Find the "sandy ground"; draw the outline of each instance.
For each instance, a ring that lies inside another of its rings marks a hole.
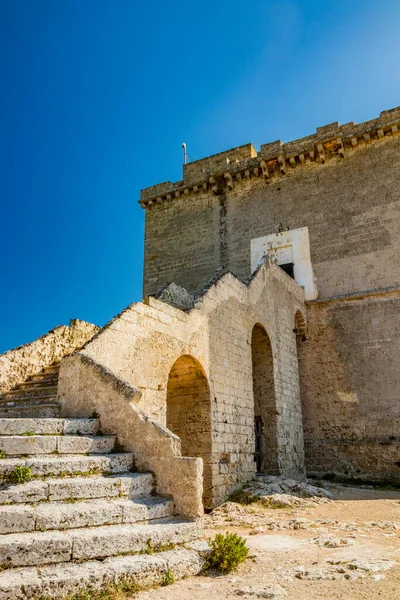
[[[400,491],[332,486],[328,487],[334,500],[317,503],[304,501],[304,505],[296,508],[274,509],[252,504],[247,506],[231,505],[206,517],[206,536],[213,537],[217,531],[234,531],[245,537],[250,548],[249,558],[232,573],[224,576],[202,575],[178,582],[171,586],[137,594],[138,600],[216,600],[262,598],[294,600],[400,600]]]

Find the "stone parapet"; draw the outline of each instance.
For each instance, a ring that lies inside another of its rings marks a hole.
[[[157,185],[142,189],[139,203],[144,208],[148,209],[155,205],[160,205],[179,197],[210,190],[215,193],[219,193],[225,188],[231,189],[243,179],[258,178],[262,177],[267,180],[274,180],[289,173],[292,169],[313,163],[322,164],[333,158],[343,158],[347,152],[351,152],[362,146],[380,141],[386,138],[398,137],[400,125],[400,107],[381,112],[379,118],[357,124],[351,122],[341,125],[336,122],[317,128],[315,134],[286,143],[279,140],[261,145],[259,153],[251,143],[189,163],[183,167],[183,180],[173,183],[168,181]]]
[[[156,492],[172,497],[178,514],[193,519],[200,518],[203,512],[202,497],[202,462],[200,458],[182,457],[180,450],[180,439],[159,423],[143,413],[136,405],[141,392],[113,373],[103,365],[86,355],[82,351],[66,358],[61,365],[58,390],[58,396],[61,403],[63,413],[74,417],[90,415],[93,410],[98,414],[103,432],[118,431],[118,441],[133,454],[136,468],[141,471],[150,471],[156,476]]]
[[[238,164],[249,159],[257,157],[257,151],[251,143],[250,143],[207,157],[203,159],[194,161],[184,165],[183,170],[184,175],[183,184],[188,185],[203,180],[214,173],[223,172],[232,165],[233,167]]]
[[[33,341],[6,352],[0,356],[0,394],[9,390],[29,377],[38,373],[45,367],[50,365],[84,345],[100,328],[88,322],[74,319],[70,321],[69,326],[60,325]]]

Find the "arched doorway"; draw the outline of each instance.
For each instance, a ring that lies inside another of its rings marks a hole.
[[[189,355],[183,355],[173,365],[169,375],[167,389],[167,399],[166,426],[181,439],[181,451],[183,456],[194,457],[201,457],[203,461],[203,500],[205,508],[212,508],[211,440],[211,408],[209,386],[204,372],[199,362]]]
[[[257,468],[257,472],[278,475],[279,471],[277,430],[277,416],[274,383],[274,375],[272,346],[268,335],[264,327],[260,324],[256,324],[253,329],[251,346],[252,352],[252,364],[254,411],[255,443],[255,460]]]

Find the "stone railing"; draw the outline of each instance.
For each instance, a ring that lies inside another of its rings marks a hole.
[[[135,467],[140,471],[151,471],[155,475],[157,493],[171,496],[174,501],[177,514],[194,519],[199,518],[203,514],[202,495],[202,459],[183,457],[180,451],[180,439],[159,423],[145,415],[136,405],[141,393],[109,370],[83,353],[78,352],[64,359],[61,364],[58,387],[58,400],[61,404],[63,415],[71,417],[87,417],[94,413],[99,416],[102,432],[116,434],[119,442],[128,451],[134,453]]]
[[[0,356],[0,394],[10,389],[19,383],[23,382],[29,377],[38,373],[45,367],[59,360],[83,346],[100,328],[88,322],[77,320],[71,320],[69,326],[60,325],[32,342],[6,352]]]

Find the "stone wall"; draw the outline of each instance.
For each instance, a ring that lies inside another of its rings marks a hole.
[[[172,280],[193,292],[201,288],[209,275],[221,265],[243,279],[251,274],[251,240],[288,229],[308,228],[312,266],[319,300],[329,302],[321,305],[310,302],[308,310],[309,333],[305,342],[298,344],[302,351],[301,388],[306,429],[307,471],[321,473],[331,471],[345,477],[350,473],[365,478],[398,481],[399,473],[396,457],[398,434],[392,430],[398,422],[398,401],[400,393],[398,341],[393,333],[399,321],[396,295],[400,285],[400,108],[382,112],[379,118],[365,123],[332,124],[318,128],[315,134],[286,144],[279,141],[263,145],[256,154],[248,148],[235,160],[223,162],[224,153],[193,163],[190,179],[185,166],[183,180],[166,186],[155,194],[143,192],[140,203],[146,208],[145,293],[153,293]],[[356,399],[350,403],[344,397]]]
[[[307,472],[319,476],[329,473],[342,477],[394,483],[400,484],[400,405],[399,401],[400,327],[400,291],[385,295],[377,294],[333,302],[315,302],[308,306],[309,324],[306,341],[300,345],[299,354]]]
[[[214,503],[218,504],[226,499],[227,491],[232,490],[238,481],[245,481],[255,471],[254,454],[254,412],[252,345],[252,333],[255,325],[260,323],[266,331],[272,345],[276,423],[276,459],[280,473],[287,475],[300,476],[304,474],[303,434],[298,377],[298,369],[294,323],[296,306],[301,307],[300,298],[296,291],[303,293],[292,280],[274,264],[259,271],[248,288],[240,284],[236,278],[229,274],[219,283],[211,288],[206,297],[204,309],[208,315],[209,349],[208,358],[213,385],[214,401],[212,405],[213,441],[213,451]],[[289,288],[296,294],[295,299],[288,294]],[[265,393],[270,394],[272,390],[266,389]]]
[[[6,352],[0,356],[0,393],[9,390],[17,384],[23,382],[29,377],[38,373],[45,367],[60,360],[65,356],[80,348],[98,331],[99,327],[81,320],[71,320],[69,326],[59,326],[40,337],[34,341]]]
[[[144,303],[133,304],[114,319],[78,353],[99,364],[138,391],[134,400],[138,409],[163,425],[167,424],[168,401],[177,402],[173,378],[184,375],[178,387],[186,397],[188,403],[194,405],[194,395],[203,405],[203,410],[191,412],[193,444],[183,440],[182,449],[190,455],[200,456],[204,463],[204,497],[207,508],[222,502],[238,483],[248,480],[254,473],[254,410],[252,364],[252,331],[257,322],[262,325],[270,338],[273,366],[273,391],[269,379],[266,392],[274,395],[276,417],[275,458],[282,475],[304,475],[304,455],[295,327],[297,311],[305,315],[303,290],[276,265],[266,261],[247,285],[229,273],[223,275],[198,296],[193,309],[183,311],[149,296]],[[86,416],[96,409],[96,397],[88,392],[80,408]],[[67,413],[71,410],[68,390],[61,382],[58,389]],[[182,424],[171,418],[168,424],[182,435]],[[118,427],[119,437],[125,425],[122,420]]]
[[[162,287],[172,282],[194,291],[199,290],[214,273],[220,265],[220,246],[219,242],[220,212],[219,206],[208,193],[199,193],[195,203],[188,204],[189,200],[184,197],[178,198],[166,207],[161,205],[156,214],[150,212],[146,214],[145,243],[144,296],[158,292]]]
[[[250,247],[251,239],[276,232],[281,224],[290,230],[305,227],[309,229],[311,257],[318,295],[322,298],[400,285],[400,160],[400,138],[392,138],[349,152],[344,159],[340,158],[327,163],[306,165],[288,176],[269,184],[259,180],[236,186],[227,199],[227,222],[228,267],[240,276],[247,276],[250,271]]]
[[[400,124],[400,108],[382,113],[379,119],[358,125],[350,124],[340,126],[336,124],[318,129],[316,135],[283,145],[279,142],[263,146],[257,156],[225,164],[224,169],[212,171],[205,168],[213,157],[195,162],[198,179],[196,183],[185,181],[170,185],[169,190],[157,197],[149,198],[144,189],[141,202],[146,209],[145,271],[144,294],[154,293],[172,281],[196,292],[219,266],[223,265],[240,277],[248,277],[251,271],[250,243],[252,239],[275,233],[280,229],[309,228],[311,256],[319,297],[327,297],[400,285],[400,173],[398,128]]]

